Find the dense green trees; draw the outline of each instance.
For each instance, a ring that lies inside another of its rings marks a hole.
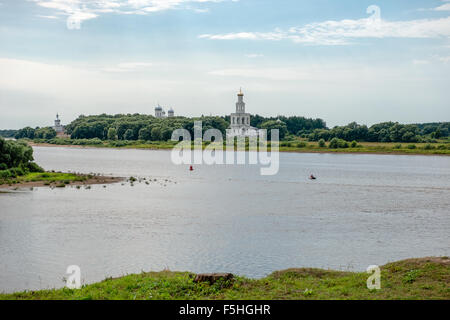
[[[13,138],[17,132],[17,130],[0,130],[0,137],[9,138]]]
[[[26,127],[22,129],[21,129],[16,132],[14,136],[16,139],[27,138],[32,139],[36,138],[41,139],[51,139],[55,137],[56,137],[56,132],[53,128],[49,127],[40,128],[38,127],[34,129],[30,127]]]
[[[223,134],[230,124],[221,117],[211,117],[189,118],[179,117],[159,119],[149,115],[132,114],[122,115],[109,115],[103,114],[95,116],[81,116],[66,126],[66,133],[70,134],[72,139],[87,139],[98,138],[104,140],[128,140],[165,141],[170,140],[174,130],[182,128],[187,130],[193,135],[194,121],[201,120],[203,125],[203,132],[211,128],[219,129]]]
[[[345,126],[338,126],[328,129],[325,122],[321,119],[313,119],[297,116],[264,117],[259,115],[253,115],[251,119],[251,125],[258,128],[269,129],[280,129],[280,139],[293,139],[295,135],[307,138],[312,141],[330,141],[334,138],[349,141],[389,142],[400,142],[411,143],[424,141],[431,142],[435,139],[445,138],[449,136],[450,128],[450,122],[441,123],[409,124],[405,125],[394,122],[387,122],[375,124],[370,127],[353,122]],[[222,117],[216,116],[205,116],[194,118],[177,117],[160,119],[150,115],[132,114],[124,114],[110,115],[103,114],[99,115],[87,116],[82,115],[66,126],[66,132],[74,139],[126,140],[165,141],[170,140],[173,130],[182,128],[188,130],[193,138],[195,121],[201,120],[203,124],[203,132],[211,128],[219,129],[224,135],[229,125],[229,116]],[[51,128],[36,128],[26,127],[15,132],[15,138],[30,138],[51,139],[56,136],[56,132]],[[267,136],[270,138],[270,131]]]
[[[6,140],[0,137],[0,179],[3,179],[25,174],[25,173],[30,172],[42,171],[42,169],[33,162],[33,152],[32,148],[25,144],[26,143],[10,140]]]
[[[418,142],[422,140],[426,137],[432,139],[440,137],[448,136],[448,128],[450,123],[430,124],[429,125],[423,124],[409,124],[405,125],[392,122],[386,122],[373,125],[369,128],[365,125],[360,125],[354,122],[353,122],[345,126],[336,126],[330,130],[326,129],[317,129],[308,135],[309,140],[314,141],[318,141],[322,139],[329,141],[336,138],[348,141],[390,142]]]
[[[267,118],[259,115],[255,115],[251,117],[251,125],[258,128],[262,128],[262,124],[269,121],[274,121],[281,120],[285,125],[287,130],[286,134],[299,135],[311,132],[316,129],[326,129],[326,123],[321,119],[313,119],[297,116],[285,117],[287,116],[271,117]]]
[[[267,131],[267,139],[271,139],[271,130],[274,129],[278,129],[279,131],[279,138],[280,140],[284,139],[288,131],[286,124],[286,123],[280,120],[270,120],[261,124],[260,127],[262,129],[266,129]]]

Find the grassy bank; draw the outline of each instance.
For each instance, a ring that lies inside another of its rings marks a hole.
[[[0,188],[11,187],[17,188],[22,187],[34,187],[45,186],[62,188],[68,185],[72,185],[110,183],[116,182],[121,180],[121,178],[109,177],[105,177],[97,175],[55,172],[32,172],[24,175],[2,179],[0,179]]]
[[[250,279],[242,277],[237,277],[229,282],[217,282],[211,285],[207,283],[197,283],[193,281],[194,275],[186,272],[172,272],[168,271],[145,273],[130,275],[118,278],[110,278],[98,283],[87,285],[77,290],[64,288],[60,289],[22,292],[10,294],[0,294],[0,299],[154,299],[278,299],[434,299],[450,299],[450,261],[448,257],[411,259],[387,264],[381,267],[381,290],[369,290],[366,286],[366,282],[369,275],[363,272],[357,273],[305,268],[277,271],[262,279]]]
[[[437,143],[387,143],[369,142],[347,143],[346,147],[331,148],[328,142],[324,146],[320,146],[318,142],[311,142],[303,140],[295,140],[291,141],[281,141],[279,148],[281,152],[332,153],[353,153],[394,154],[417,155],[450,155],[450,143],[447,141],[441,141]],[[58,139],[42,140],[44,139],[26,140],[30,145],[41,146],[64,146],[110,148],[154,149],[172,149],[176,144],[176,142],[168,141],[143,141],[107,140],[103,141],[99,139],[66,139],[56,138]],[[205,148],[208,143],[204,143]],[[248,151],[248,144],[246,148]]]

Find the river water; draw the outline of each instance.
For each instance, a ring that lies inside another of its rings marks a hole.
[[[403,258],[450,254],[450,157],[433,156],[281,153],[280,158],[280,172],[273,176],[261,176],[258,165],[235,165],[197,166],[191,173],[186,165],[176,166],[170,161],[170,151],[48,147],[34,147],[35,161],[46,169],[145,178],[141,183],[119,183],[105,186],[96,184],[90,189],[69,187],[51,189],[46,187],[0,194],[0,291],[9,292],[18,290],[62,287],[67,265],[78,265],[81,269],[82,282],[88,283],[135,272],[169,270],[200,272],[229,272],[250,277],[262,277],[273,271],[293,267],[315,267],[345,270],[364,270],[370,265],[380,265]],[[312,172],[319,178],[314,181],[307,179]]]

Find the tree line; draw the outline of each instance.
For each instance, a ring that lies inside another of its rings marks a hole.
[[[402,124],[395,122],[386,122],[373,125],[369,127],[353,122],[345,126],[336,126],[331,129],[317,129],[305,136],[311,141],[320,141],[318,140],[330,141],[335,138],[350,141],[383,142],[417,142],[426,141],[448,137],[450,130],[450,122],[421,124]]]
[[[401,124],[397,122],[386,122],[375,124],[370,127],[353,122],[343,126],[336,126],[330,129],[322,119],[314,119],[297,116],[264,117],[259,115],[253,115],[251,119],[251,125],[258,128],[267,129],[270,137],[270,129],[279,129],[281,139],[297,137],[306,138],[311,141],[330,141],[334,138],[350,141],[385,142],[419,142],[448,137],[450,130],[450,122],[414,124]],[[193,137],[194,122],[201,120],[203,124],[203,131],[212,128],[219,129],[224,135],[230,123],[230,116],[205,116],[193,118],[182,117],[164,118],[157,118],[151,115],[133,114],[120,114],[112,115],[103,114],[86,116],[82,115],[67,125],[65,129],[72,139],[128,140],[163,141],[170,140],[174,129],[187,129]],[[27,127],[14,132],[14,136],[17,140],[21,138],[38,139],[51,139],[57,136],[52,127],[38,128]],[[12,135],[12,130],[4,130],[4,134]]]
[[[25,138],[32,139],[51,139],[55,138],[57,134],[55,130],[53,128],[49,127],[37,128],[26,127],[16,131],[14,135],[14,138],[19,139]]]
[[[103,140],[139,140],[162,141],[170,140],[173,130],[181,128],[186,129],[193,135],[194,121],[202,121],[203,127],[203,131],[213,128],[220,130],[225,136],[226,130],[230,124],[230,116],[205,116],[193,118],[180,117],[166,118],[156,118],[150,115],[133,114],[121,115],[103,115],[85,116],[81,116],[66,126],[66,133],[70,135],[72,139],[88,139],[97,138]],[[321,119],[309,119],[302,117],[272,117],[266,118],[255,114],[251,119],[251,125],[255,127],[266,129],[280,129],[280,138],[283,138],[287,135],[295,135],[312,132],[312,130],[320,128],[326,128],[325,122]]]

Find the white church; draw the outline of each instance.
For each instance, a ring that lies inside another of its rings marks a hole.
[[[155,117],[158,118],[163,118],[170,117],[168,118],[174,117],[174,110],[171,108],[168,110],[167,115],[163,108],[158,104],[156,108],[155,106]]]
[[[59,116],[58,112],[56,115],[56,119],[54,120],[54,124],[53,128],[57,133],[58,134],[63,134],[64,132],[64,127],[65,126],[61,125],[61,121],[59,117]]]
[[[250,124],[250,114],[245,112],[245,103],[243,100],[244,95],[241,88],[237,96],[238,96],[238,100],[236,104],[236,112],[230,115],[230,127],[228,131],[227,129],[227,133],[231,136],[244,136],[248,137],[253,136],[258,136],[258,128],[252,127]]]

